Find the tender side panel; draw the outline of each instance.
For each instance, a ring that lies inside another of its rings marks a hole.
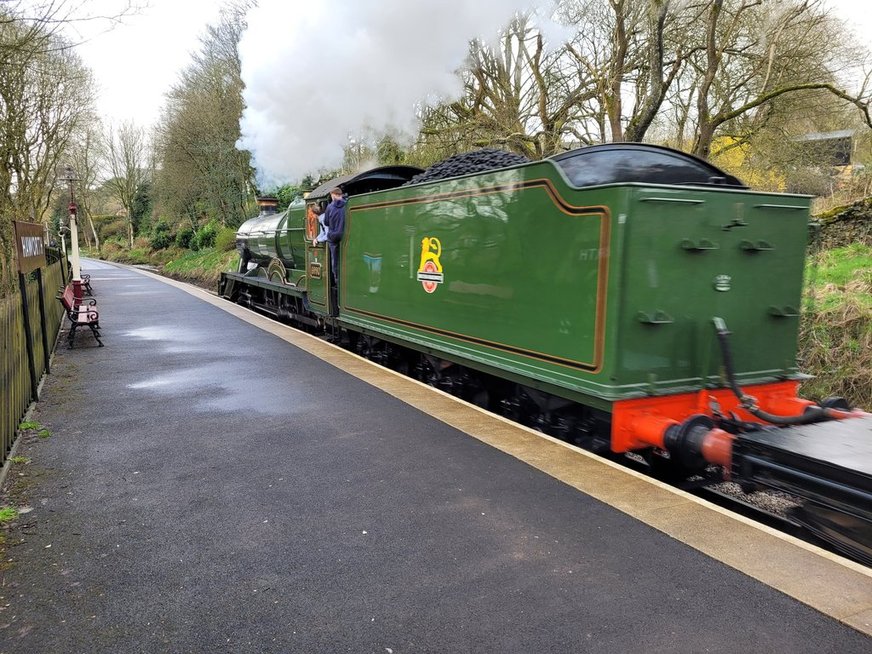
[[[350,204],[343,252],[341,305],[343,319],[365,326],[381,325],[385,330],[406,332],[410,337],[511,368],[541,371],[533,376],[564,379],[568,383],[600,372],[603,368],[611,217],[605,193],[585,195],[596,202],[589,205],[570,204],[552,180],[540,174],[554,169],[550,164],[415,188],[374,201],[361,198]]]

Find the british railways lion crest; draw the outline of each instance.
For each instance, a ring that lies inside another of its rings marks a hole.
[[[441,244],[438,238],[432,237],[426,237],[422,239],[420,263],[417,274],[417,280],[421,282],[424,289],[427,293],[433,293],[436,289],[444,280],[443,270],[440,260],[442,248]]]

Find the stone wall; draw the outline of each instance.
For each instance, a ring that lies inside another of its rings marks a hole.
[[[822,224],[818,238],[814,244],[814,248],[829,249],[846,246],[855,243],[863,243],[872,247],[872,197],[847,206],[837,208],[815,217]]]

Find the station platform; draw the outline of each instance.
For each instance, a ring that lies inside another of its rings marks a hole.
[[[83,330],[71,351],[62,338],[34,416],[52,435],[23,443],[17,452],[31,463],[11,468],[6,484],[24,479],[20,492],[32,508],[8,534],[0,607],[0,652],[197,652],[365,652],[397,654],[412,652],[816,652],[872,652],[872,571],[761,526],[371,364],[338,348],[195,288],[129,268],[86,260],[100,313],[103,349]]]

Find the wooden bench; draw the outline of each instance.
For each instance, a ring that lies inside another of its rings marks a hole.
[[[93,296],[92,288],[90,282],[91,274],[80,273],[81,279],[83,294],[89,296]]]
[[[63,306],[71,323],[68,339],[70,348],[74,348],[74,340],[76,329],[80,326],[86,326],[90,328],[100,347],[104,345],[100,339],[99,326],[99,316],[96,306],[96,300],[92,299],[85,300],[74,298],[72,285],[67,285],[57,298]]]

